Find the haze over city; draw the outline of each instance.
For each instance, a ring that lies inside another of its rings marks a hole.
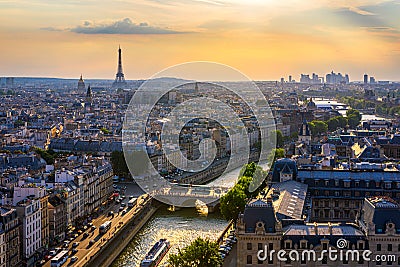
[[[318,1],[314,0],[266,1],[254,0],[250,1],[200,0],[193,1],[175,0],[158,1],[154,0],[122,1],[16,1],[0,0],[0,19],[1,57],[0,76],[23,76],[77,78],[82,72],[86,78],[114,79],[116,50],[120,44],[124,52],[124,69],[128,79],[144,79],[169,66],[189,61],[206,60],[226,64],[240,70],[254,80],[276,80],[291,74],[297,81],[301,73],[317,73],[322,76],[334,70],[349,74],[351,80],[362,80],[363,73],[368,73],[380,80],[400,80],[397,70],[400,66],[399,31],[400,23],[397,16],[400,11],[400,4],[396,1]]]

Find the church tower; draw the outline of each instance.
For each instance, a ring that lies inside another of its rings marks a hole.
[[[89,85],[87,90],[86,95],[85,110],[89,112],[90,110],[91,112],[92,100],[92,91],[90,85]]]
[[[309,126],[306,119],[304,117],[303,122],[299,130],[298,137],[298,141],[303,143],[307,145],[307,146],[310,145],[311,141],[311,135],[310,131]]]

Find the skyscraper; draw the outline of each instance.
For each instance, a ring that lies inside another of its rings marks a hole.
[[[364,84],[368,84],[368,75],[366,74],[364,74]]]
[[[122,60],[121,49],[119,45],[118,54],[118,68],[115,80],[112,86],[113,88],[120,89],[126,88],[127,83],[126,83],[123,72],[122,65]]]

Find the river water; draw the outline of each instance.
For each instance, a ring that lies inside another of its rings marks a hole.
[[[162,206],[138,233],[131,242],[112,264],[112,267],[126,267],[139,266],[140,262],[156,241],[162,238],[166,238],[170,241],[172,246],[169,252],[164,258],[160,266],[166,266],[166,261],[168,258],[169,253],[177,253],[178,248],[183,248],[189,244],[198,237],[208,238],[212,240],[216,240],[228,224],[219,213],[205,214],[198,211],[194,208],[186,208],[175,211],[170,211],[166,206]]]
[[[151,219],[143,227],[124,250],[113,263],[112,267],[137,267],[156,241],[162,238],[167,238],[170,242],[172,247],[159,266],[167,266],[166,262],[170,253],[177,253],[178,248],[184,248],[198,237],[208,238],[214,241],[217,239],[229,223],[221,217],[219,211],[209,214],[203,213],[193,208],[185,208],[175,211],[170,211],[167,206],[161,206]],[[212,186],[232,187],[235,183],[238,177],[241,167],[224,174],[207,185]],[[136,186],[127,190],[132,192],[132,194],[136,196],[141,194],[141,190]],[[267,166],[261,165],[265,170]]]

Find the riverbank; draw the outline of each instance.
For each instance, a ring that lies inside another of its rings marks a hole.
[[[151,218],[158,209],[157,203],[154,207],[152,204],[152,199],[149,199],[143,206],[126,224],[122,225],[119,229],[112,233],[113,237],[108,240],[100,249],[96,254],[92,256],[89,260],[84,266],[90,267],[105,266],[110,266],[115,259],[120,255],[125,248],[131,241],[134,237]]]
[[[168,266],[167,261],[170,253],[177,253],[179,248],[181,249],[185,247],[198,237],[207,238],[216,241],[226,227],[227,223],[219,213],[207,214],[193,208],[185,208],[175,211],[170,210],[167,205],[161,205],[154,215],[147,223],[137,234],[117,259],[113,263],[112,267],[128,267],[139,266],[140,262],[158,239],[165,238],[171,242],[171,248],[160,264],[160,267]]]

